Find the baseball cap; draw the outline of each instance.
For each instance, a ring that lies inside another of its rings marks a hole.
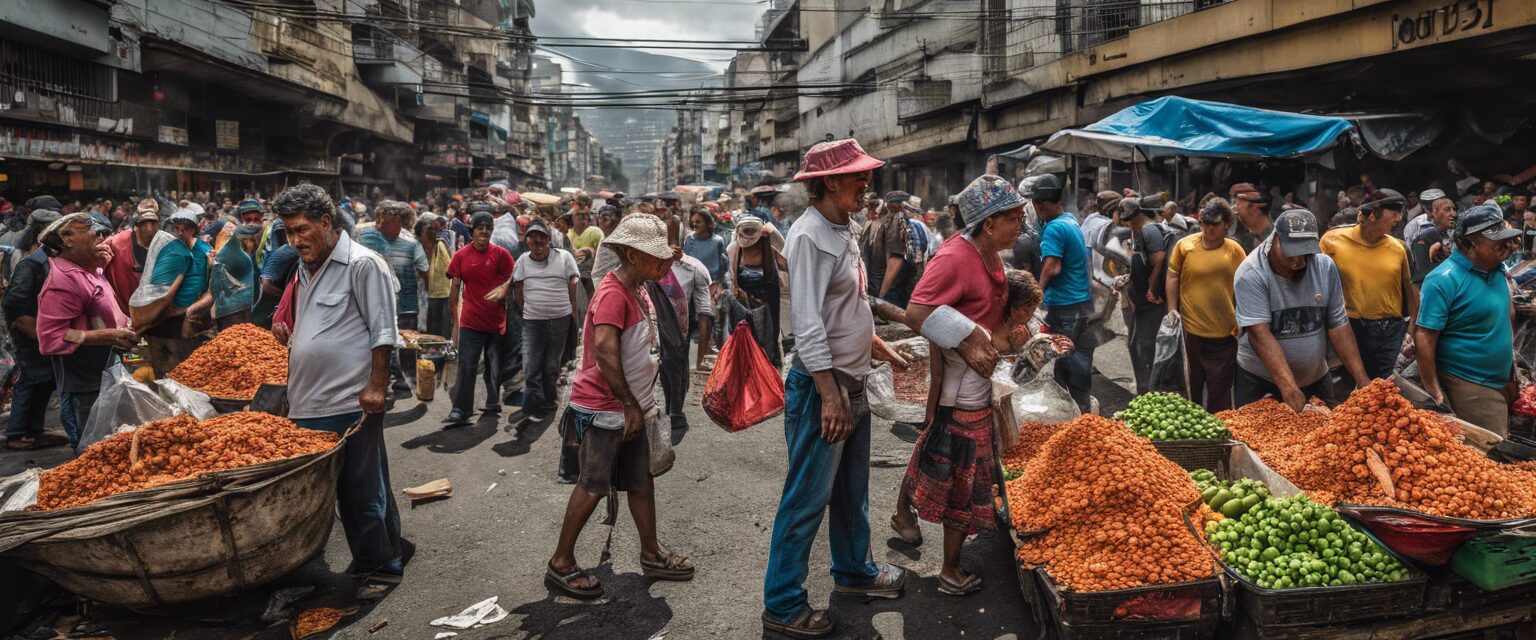
[[[885,194],[882,200],[887,203],[904,203],[910,200],[911,195],[903,191],[892,191]]]
[[[1306,209],[1292,209],[1283,212],[1275,221],[1274,238],[1279,243],[1282,254],[1288,257],[1298,257],[1320,253],[1319,240],[1319,228],[1316,216]]]
[[[1162,208],[1167,200],[1161,193],[1142,196],[1136,200],[1136,210],[1140,213],[1149,217],[1155,217],[1161,213]]]
[[[1268,200],[1253,184],[1244,182],[1232,185],[1229,190],[1229,197],[1254,202],[1264,202]]]
[[[1419,199],[1422,202],[1432,202],[1441,198],[1447,197],[1445,192],[1443,190],[1431,188],[1432,189],[1426,189],[1420,192]]]
[[[1061,197],[1062,187],[1061,180],[1052,174],[1045,174],[1038,177],[1028,188],[1030,200],[1046,202],[1059,201]]]
[[[540,218],[534,218],[529,221],[525,230],[524,231],[525,236],[535,232],[544,234],[548,238],[550,233],[544,221]]]
[[[152,209],[147,209],[139,212],[134,221],[134,225],[144,222],[154,221],[158,222],[160,219],[158,212]]]
[[[1375,210],[1379,208],[1400,209],[1405,207],[1406,199],[1402,194],[1392,189],[1384,188],[1375,192],[1372,196],[1370,200],[1363,204],[1360,208],[1364,210]]]
[[[1505,227],[1502,208],[1488,202],[1468,209],[1458,214],[1455,221],[1455,237],[1460,238],[1480,235],[1494,241],[1502,241],[1521,235],[1521,230]]]

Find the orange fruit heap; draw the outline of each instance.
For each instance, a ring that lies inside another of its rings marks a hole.
[[[275,339],[269,331],[252,324],[238,324],[224,330],[206,344],[202,345],[167,375],[172,379],[214,397],[245,400],[252,399],[262,383],[285,385],[288,377],[288,350]]]

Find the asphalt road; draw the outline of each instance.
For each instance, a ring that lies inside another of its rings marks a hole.
[[[620,507],[616,526],[601,525],[602,507],[578,542],[578,560],[603,582],[609,596],[593,604],[553,598],[541,582],[570,489],[554,483],[559,434],[550,422],[513,429],[511,408],[461,429],[441,430],[440,421],[449,409],[445,393],[430,403],[402,400],[388,417],[386,431],[394,491],[446,477],[455,485],[452,497],[414,506],[399,495],[404,534],[414,548],[403,583],[384,599],[345,619],[329,638],[432,638],[444,630],[428,624],[495,595],[511,615],[492,625],[460,632],[457,638],[597,638],[623,640],[778,637],[763,635],[760,623],[763,572],[786,460],[781,418],[730,435],[709,422],[698,405],[700,378],[690,391],[690,430],[676,435],[677,463],[657,484],[659,530],[663,544],[691,558],[699,572],[690,583],[655,582],[640,576],[637,539],[626,509]],[[826,545],[814,548],[808,587],[813,605],[829,603],[841,638],[1035,638],[1039,632],[1019,598],[1010,544],[999,534],[982,534],[966,544],[964,564],[986,581],[983,592],[959,599],[937,592],[941,527],[924,522],[925,545],[916,549],[896,540],[887,523],[912,446],[892,424],[877,417],[873,420],[870,509],[875,556],[916,571],[903,599],[867,601],[832,594]],[[354,583],[341,573],[349,558],[339,524],[322,556],[274,584],[236,596],[149,613],[96,609],[91,624],[116,638],[288,638],[285,626],[268,627],[258,619],[269,595],[279,587],[313,585],[317,589],[298,604],[300,608],[353,606]],[[1122,339],[1099,349],[1095,391],[1106,414],[1128,401],[1129,363]],[[0,454],[0,475],[28,466],[57,464],[64,455],[57,451]],[[74,621],[65,595],[49,610],[66,616],[55,623],[66,628]]]

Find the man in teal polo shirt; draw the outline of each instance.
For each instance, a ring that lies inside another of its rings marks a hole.
[[[1513,364],[1511,313],[1512,303],[1502,263],[1512,252],[1511,240],[1520,236],[1521,230],[1506,228],[1499,207],[1484,203],[1459,214],[1455,224],[1455,252],[1424,278],[1415,339],[1417,362],[1424,388],[1437,401],[1448,404],[1458,417],[1503,436],[1508,436],[1508,411]]]
[[[192,211],[183,209],[167,218],[168,231],[176,238],[164,246],[156,256],[149,276],[150,284],[172,288],[174,292],[172,300],[160,320],[145,332],[149,347],[148,357],[157,377],[163,377],[194,351],[199,343],[193,338],[199,328],[198,322],[206,318],[212,306],[212,297],[208,293],[209,255],[213,249],[199,237],[198,220]]]

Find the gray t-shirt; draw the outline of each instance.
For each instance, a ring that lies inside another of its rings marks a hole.
[[[1327,374],[1328,330],[1348,323],[1339,271],[1332,259],[1321,253],[1311,256],[1305,272],[1298,281],[1281,278],[1271,270],[1267,257],[1270,242],[1266,241],[1245,259],[1235,273],[1236,318],[1239,328],[1244,330],[1240,339],[1237,361],[1242,370],[1270,381],[1274,380],[1251,344],[1247,327],[1266,323],[1279,343],[1298,387],[1305,387]]]

